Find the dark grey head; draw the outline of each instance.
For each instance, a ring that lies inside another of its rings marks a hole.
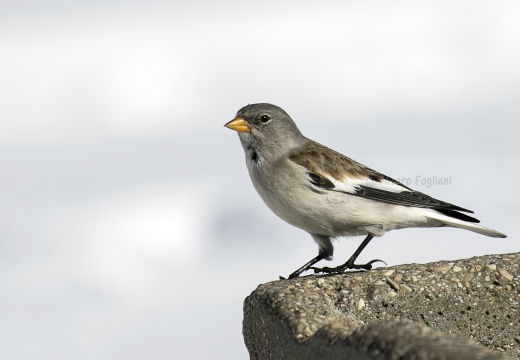
[[[285,154],[293,148],[303,143],[307,140],[301,133],[294,122],[284,110],[277,106],[265,103],[247,105],[239,110],[236,116],[232,121],[228,122],[225,126],[238,132],[241,141],[247,156],[249,151],[253,150],[260,158],[273,161]]]

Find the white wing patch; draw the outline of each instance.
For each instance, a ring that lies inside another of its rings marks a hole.
[[[344,177],[342,181],[337,180],[332,177],[327,177],[334,185],[336,191],[340,191],[348,193],[353,194],[360,190],[360,186],[377,189],[389,192],[395,193],[399,193],[405,191],[411,191],[405,187],[384,179],[380,182],[372,180],[368,178],[362,179],[355,179],[347,177]]]

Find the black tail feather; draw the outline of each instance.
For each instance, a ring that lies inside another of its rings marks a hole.
[[[434,209],[437,211],[445,215],[461,220],[474,223],[479,223],[480,221],[479,220],[475,218],[451,209]]]

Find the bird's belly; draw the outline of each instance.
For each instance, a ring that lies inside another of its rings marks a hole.
[[[259,178],[253,182],[259,195],[270,209],[279,217],[288,223],[312,234],[331,236],[348,236],[365,235],[369,233],[379,236],[392,229],[420,226],[426,219],[422,216],[414,216],[412,208],[382,203],[339,192],[327,191],[319,191],[310,185],[287,181],[270,184],[263,183]],[[287,186],[290,182],[294,186]]]
[[[289,187],[281,183],[275,184],[265,184],[260,181],[253,181],[257,192],[269,208],[279,217],[288,223],[310,233],[329,236],[363,235],[368,232],[362,228],[370,223],[358,215],[356,209],[351,206],[351,196],[346,194],[317,192],[311,189],[311,185],[296,185]]]

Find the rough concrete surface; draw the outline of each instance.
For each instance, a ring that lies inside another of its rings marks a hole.
[[[520,253],[503,255],[492,255],[461,260],[396,266],[330,276],[310,276],[262,284],[245,300],[243,330],[245,342],[252,359],[504,359],[520,359]]]

